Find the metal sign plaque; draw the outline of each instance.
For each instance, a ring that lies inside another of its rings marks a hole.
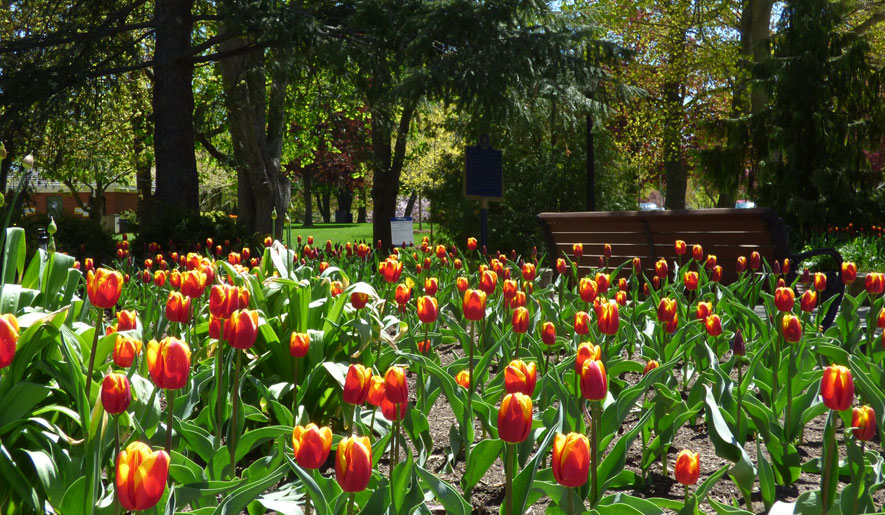
[[[503,193],[502,177],[503,173],[502,158],[502,151],[491,148],[487,135],[483,135],[478,146],[466,146],[465,151],[465,162],[464,193],[466,198],[473,199],[501,200]]]

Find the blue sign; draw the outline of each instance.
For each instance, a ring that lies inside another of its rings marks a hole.
[[[488,146],[468,146],[465,150],[465,197],[470,198],[486,198],[490,200],[500,200],[503,194],[502,177],[503,173],[502,158],[502,151],[494,149]]]

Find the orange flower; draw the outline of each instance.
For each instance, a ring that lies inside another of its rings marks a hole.
[[[782,321],[782,333],[785,340],[789,343],[795,343],[801,340],[803,330],[799,318],[790,314],[784,314]]]
[[[580,374],[583,367],[584,362],[589,359],[592,360],[601,360],[601,347],[589,342],[582,342],[578,347],[576,355],[575,368],[576,373]]]
[[[409,301],[411,297],[411,290],[407,284],[402,283],[397,285],[395,292],[395,300],[401,308],[405,306]]]
[[[502,400],[498,415],[498,427],[499,437],[506,442],[517,443],[524,441],[528,436],[531,430],[532,422],[532,401],[530,397],[521,393],[517,392],[515,393],[508,393]]]
[[[737,258],[736,271],[739,275],[746,271],[748,265],[747,258],[744,256],[740,256]]]
[[[577,311],[574,316],[574,330],[576,334],[584,335],[589,333],[590,317],[586,312],[582,311]]]
[[[622,277],[618,279],[618,287],[619,291],[626,292],[628,289],[628,282],[626,278]]]
[[[699,244],[694,244],[692,250],[692,256],[695,261],[702,261],[704,257],[703,247]]]
[[[165,316],[170,322],[187,323],[190,317],[191,300],[180,293],[176,291],[170,291],[165,308]]]
[[[365,307],[368,301],[368,294],[366,293],[354,291],[351,295],[350,300],[352,306],[357,310],[362,309]]]
[[[758,251],[753,251],[750,256],[749,265],[752,270],[756,270],[760,268],[762,261],[761,256]]]
[[[235,310],[239,309],[239,291],[237,287],[230,285],[219,285],[215,284],[210,290],[209,305],[211,315],[220,318],[228,318]]]
[[[385,385],[384,378],[376,375],[371,375],[369,391],[367,398],[367,402],[373,406],[377,407],[381,406],[382,402],[386,399],[385,394]]]
[[[309,423],[306,427],[300,426],[293,427],[292,440],[294,457],[299,466],[308,469],[316,469],[323,465],[326,461],[330,452],[333,436],[330,427],[319,427],[315,424]]]
[[[390,366],[385,375],[385,398],[393,404],[400,404],[408,402],[408,383],[407,383],[404,370],[398,366]]]
[[[135,359],[141,351],[142,347],[142,342],[135,338],[118,335],[115,342],[113,353],[113,360],[116,365],[122,368],[127,368],[131,366]]]
[[[875,412],[868,404],[860,407],[854,407],[852,415],[852,421],[853,433],[856,438],[861,441],[869,441],[874,437],[877,429],[877,421]]]
[[[380,406],[381,408],[382,414],[388,421],[402,420],[405,418],[408,405],[407,403],[401,403],[397,404],[391,403],[388,399],[384,398]]]
[[[681,450],[677,457],[674,469],[674,474],[677,481],[682,484],[687,486],[696,484],[699,476],[699,454],[686,450]]]
[[[681,240],[676,240],[674,246],[674,250],[676,254],[677,255],[681,256],[685,254],[687,249],[687,246],[685,241]]]
[[[293,332],[290,336],[289,349],[292,356],[296,358],[301,358],[305,356],[309,350],[310,338],[308,333],[301,333]]]
[[[150,509],[156,505],[165,491],[170,461],[169,455],[163,450],[154,451],[145,443],[133,441],[117,456],[115,481],[117,496],[123,509],[135,511]]]
[[[87,274],[87,292],[90,303],[101,309],[109,309],[116,305],[122,292],[123,278],[121,273],[103,268],[99,268]]]
[[[417,347],[420,353],[425,354],[426,354],[430,351],[432,347],[431,342],[430,340],[425,340],[417,342]]]
[[[344,492],[360,492],[366,488],[372,473],[372,450],[370,441],[368,437],[349,436],[341,440],[338,445],[336,455],[336,479]]]
[[[471,252],[476,250],[477,248],[477,242],[476,238],[470,236],[467,240],[467,249]]]
[[[617,302],[609,300],[608,302],[601,302],[596,310],[598,329],[604,334],[609,335],[613,335],[617,334],[619,326],[619,310]]]
[[[813,290],[806,290],[800,299],[800,307],[802,311],[810,313],[815,309],[817,302],[817,292]]]
[[[166,282],[167,278],[167,274],[165,270],[158,270],[154,273],[153,280],[155,286],[160,287],[164,286]]]
[[[673,334],[677,330],[678,326],[678,313],[673,316],[671,320],[666,321],[665,330],[668,334]]]
[[[644,372],[643,373],[644,375],[657,368],[660,366],[658,361],[654,360],[649,360],[644,368]]]
[[[220,341],[221,331],[224,322],[223,319],[210,315],[209,325],[208,329],[208,333],[209,337]]]
[[[464,370],[459,371],[455,378],[456,383],[465,389],[469,389],[470,385],[470,375],[469,370]]]
[[[606,242],[603,247],[603,255],[604,259],[610,259],[612,255],[612,248],[610,244]]]
[[[608,291],[610,284],[610,276],[606,274],[601,273],[597,273],[595,277],[595,281],[596,281],[599,292],[604,293]]]
[[[659,303],[657,312],[658,320],[661,322],[667,322],[676,316],[678,308],[677,300],[666,297],[662,297]]]
[[[705,328],[708,334],[712,337],[721,335],[722,331],[721,320],[719,316],[715,314],[712,314],[704,320]]]
[[[795,300],[795,294],[791,288],[783,287],[779,287],[775,290],[775,294],[774,296],[776,308],[782,312],[791,312],[794,306]]]
[[[522,275],[524,280],[530,282],[534,281],[536,277],[536,268],[534,264],[526,262],[522,267]]]
[[[517,291],[515,295],[509,302],[509,308],[514,309],[518,307],[525,306],[526,302],[526,295],[524,291]]]
[[[683,277],[685,288],[690,291],[695,291],[698,286],[698,276],[697,272],[693,271],[686,271]]]
[[[386,260],[379,264],[379,271],[385,281],[389,283],[394,283],[399,281],[402,271],[403,266],[401,262],[389,256]]]
[[[575,243],[577,244],[573,244],[573,256],[577,259],[583,256],[583,244],[581,243]]]
[[[257,336],[259,316],[257,310],[236,310],[225,323],[223,338],[228,341],[233,348],[243,350],[251,348],[254,344]]]
[[[707,257],[706,261],[705,266],[708,271],[712,271],[717,265],[717,258],[715,255],[709,254]]]
[[[555,344],[556,340],[556,329],[554,323],[547,321],[542,324],[541,329],[541,336],[542,342],[546,345],[550,346]]]
[[[4,368],[10,365],[14,357],[19,336],[20,328],[16,317],[10,313],[0,315],[0,369]]]
[[[826,275],[820,272],[816,272],[814,276],[814,289],[819,292],[825,290],[827,283]]]
[[[332,281],[330,285],[330,295],[334,298],[343,293],[344,287],[342,281]]]
[[[498,275],[494,271],[488,270],[484,270],[481,275],[479,288],[487,295],[492,295],[494,292],[496,287]]]
[[[847,409],[851,405],[854,395],[854,387],[852,374],[848,368],[843,366],[834,364],[825,369],[821,383],[821,395],[826,406],[831,409],[837,411],[841,411]]]
[[[570,433],[566,435],[557,432],[553,444],[551,464],[555,480],[560,484],[567,487],[579,487],[588,481],[590,457],[589,441],[585,435],[577,433]]]
[[[343,400],[349,404],[360,405],[366,402],[371,385],[372,371],[360,364],[350,364],[343,389]]]
[[[118,321],[117,326],[117,331],[124,331],[136,329],[137,325],[137,316],[135,310],[118,310],[116,316]]]
[[[583,398],[593,401],[601,401],[606,397],[607,391],[607,378],[604,365],[601,361],[593,359],[588,359],[583,362],[580,375],[580,387]]]
[[[417,299],[417,311],[419,320],[423,323],[428,324],[435,322],[438,316],[438,302],[436,298],[428,296],[424,296]]]
[[[598,287],[596,282],[592,279],[588,277],[580,278],[579,285],[579,292],[582,301],[589,303],[594,301],[598,294]]]
[[[535,391],[537,372],[536,365],[533,361],[527,364],[521,360],[513,360],[505,369],[505,391],[508,393],[520,392],[531,397]]]
[[[885,307],[883,307],[880,311],[877,318],[877,327],[883,329],[885,329]]]
[[[146,353],[148,370],[153,381],[158,388],[172,390],[185,387],[190,369],[190,349],[186,343],[174,337],[167,337],[159,342],[152,340],[148,343]]]
[[[524,307],[520,306],[515,309],[512,316],[512,324],[514,332],[521,334],[527,332],[529,323],[529,315],[528,310]]]
[[[131,402],[132,397],[131,392],[130,383],[126,375],[119,373],[109,373],[102,381],[100,397],[104,410],[110,414],[119,414],[127,410]]]
[[[698,303],[696,310],[696,319],[700,320],[704,320],[713,313],[713,306],[711,302],[705,302],[703,301]]]
[[[885,274],[875,272],[871,272],[866,276],[865,283],[865,290],[871,295],[882,294],[885,289]]]
[[[466,277],[462,276],[458,276],[456,280],[456,284],[457,288],[460,293],[463,293],[468,289],[469,283]]]
[[[463,300],[463,312],[466,319],[474,321],[482,320],[485,317],[486,293],[480,290],[468,289],[465,292]]]
[[[656,276],[663,280],[668,276],[669,270],[668,264],[665,258],[660,258],[655,264],[655,272]]]
[[[844,284],[849,284],[853,283],[856,279],[857,274],[857,270],[856,265],[852,262],[843,262],[841,268],[842,280]]]
[[[503,282],[502,289],[502,294],[505,300],[509,300],[516,296],[518,289],[518,285],[516,281],[508,279]]]
[[[202,296],[205,289],[207,278],[206,274],[201,271],[203,270],[194,270],[182,273],[180,282],[181,292],[190,298],[197,298]]]
[[[710,276],[711,281],[717,283],[721,281],[722,277],[723,270],[720,265],[715,265],[711,271]]]
[[[424,286],[425,294],[430,296],[434,296],[438,290],[438,280],[434,276],[429,278],[425,279]]]
[[[558,274],[562,275],[566,274],[568,270],[568,266],[566,262],[563,258],[557,258],[556,265],[556,269]]]

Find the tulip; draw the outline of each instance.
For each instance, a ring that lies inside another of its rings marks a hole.
[[[785,340],[789,343],[795,343],[801,340],[802,334],[802,327],[799,318],[790,314],[786,314],[782,319],[782,334]]]
[[[462,387],[466,389],[470,389],[470,375],[469,371],[465,369],[458,372],[455,378],[456,383]]]
[[[417,311],[419,320],[423,323],[430,324],[436,321],[438,316],[438,300],[434,297],[424,296],[417,299]]]
[[[368,437],[349,436],[339,442],[336,453],[336,479],[344,492],[360,492],[366,488],[372,473],[372,448]]]
[[[395,300],[402,310],[404,310],[404,306],[410,301],[411,295],[411,290],[407,284],[402,283],[397,285],[395,292]]]
[[[224,322],[223,319],[218,318],[214,316],[210,315],[209,325],[208,330],[209,337],[217,340],[221,340],[221,330]]]
[[[351,304],[356,310],[362,309],[365,307],[368,301],[368,293],[358,292],[354,291],[356,292],[352,292],[350,299]]]
[[[481,275],[479,288],[487,295],[492,295],[494,292],[497,284],[498,274],[491,270],[484,270]]]
[[[885,274],[871,272],[866,276],[865,283],[865,288],[869,295],[873,295],[882,294],[885,289]]]
[[[577,374],[580,374],[583,367],[584,362],[589,359],[592,360],[601,360],[601,356],[602,350],[600,346],[587,342],[582,342],[578,347],[576,355],[575,366],[575,370]]]
[[[456,280],[456,284],[457,288],[460,293],[463,293],[468,289],[469,283],[466,277],[462,276],[459,276]]]
[[[360,364],[350,364],[343,389],[343,400],[349,404],[360,405],[366,402],[371,384],[371,379],[372,375],[371,370],[366,368]]]
[[[398,366],[391,366],[387,371],[385,375],[385,396],[387,400],[394,404],[400,404],[408,402],[408,384],[406,380],[404,370]]]
[[[847,409],[851,405],[854,395],[854,387],[852,375],[849,369],[843,366],[834,364],[825,369],[821,383],[821,395],[826,406],[832,410],[837,411],[841,411]]]
[[[599,307],[596,311],[598,328],[602,334],[613,335],[617,334],[619,326],[619,312],[618,303],[613,301],[609,301],[600,303]]]
[[[713,282],[718,283],[722,280],[723,269],[719,264],[713,267],[710,273],[710,280]]]
[[[698,286],[698,276],[697,272],[693,271],[688,271],[684,273],[683,277],[685,288],[690,291],[695,291]]]
[[[566,274],[568,270],[568,266],[566,262],[563,258],[557,258],[556,265],[556,269],[558,274],[562,275]]]
[[[476,250],[478,245],[477,242],[476,238],[472,237],[467,238],[467,249],[472,252]]]
[[[151,282],[152,278],[151,274],[149,270],[146,269],[141,271],[141,279],[144,284],[147,284]]]
[[[167,278],[167,274],[165,270],[157,270],[154,274],[153,278],[154,286],[161,287],[165,285]]]
[[[737,259],[736,270],[737,274],[741,274],[745,272],[747,268],[748,264],[746,256],[739,256]]]
[[[676,240],[674,244],[674,248],[675,254],[681,256],[685,254],[687,249],[687,246],[685,241],[681,240]]]
[[[849,284],[853,283],[856,279],[857,275],[857,270],[856,265],[852,262],[843,262],[841,268],[842,280],[844,284]]]
[[[820,272],[816,272],[814,276],[814,289],[819,292],[826,289],[827,281],[826,275]]]
[[[553,444],[551,464],[555,480],[560,484],[567,487],[578,487],[587,482],[590,465],[590,446],[589,441],[585,435],[577,433],[570,433],[566,435],[557,432]]]
[[[505,300],[509,301],[516,296],[518,289],[518,283],[514,280],[505,280],[502,286],[502,294]]]
[[[117,456],[115,481],[117,496],[123,509],[136,511],[149,509],[155,506],[163,495],[167,483],[170,460],[169,454],[162,450],[154,451],[146,444],[135,440],[129,446]]]
[[[515,309],[512,316],[512,326],[515,333],[522,334],[527,332],[529,323],[529,315],[528,310],[524,307],[520,306]]]
[[[577,311],[574,316],[574,332],[577,334],[584,335],[589,333],[590,317],[586,312],[582,311]]]
[[[783,262],[782,273],[785,274],[789,274],[790,272],[791,266],[791,262],[789,258],[785,258]]]
[[[596,298],[598,293],[598,287],[596,282],[592,279],[588,277],[579,279],[579,291],[582,301],[589,303],[593,302]]]
[[[124,331],[136,329],[137,325],[137,316],[135,310],[118,310],[116,316],[118,321],[117,324],[117,331]]]
[[[610,284],[610,276],[606,274],[600,273],[596,273],[595,280],[597,284],[599,292],[604,293],[608,291]]]
[[[634,257],[632,261],[633,272],[637,274],[640,273],[641,269],[641,259],[638,257]]]
[[[706,330],[710,337],[714,337],[719,336],[722,332],[721,320],[719,316],[713,313],[704,320]]]
[[[791,288],[779,287],[775,291],[775,304],[777,309],[782,312],[791,312],[794,306],[795,300],[795,296],[793,291]]]
[[[659,303],[657,313],[658,320],[661,322],[666,322],[673,319],[676,315],[678,310],[678,305],[676,299],[672,299],[668,297],[662,297]]]
[[[658,361],[654,360],[649,360],[644,368],[643,375],[647,374],[651,371],[659,367],[660,366]]]
[[[682,450],[677,457],[674,469],[674,474],[677,481],[682,484],[688,486],[696,484],[699,476],[699,454],[691,452],[690,450]]]
[[[554,345],[556,342],[556,330],[555,326],[552,322],[548,321],[542,324],[541,331],[541,339],[544,344],[550,346]]]
[[[515,296],[509,301],[509,306],[511,309],[515,309],[519,307],[524,307],[526,303],[526,293],[523,291],[517,291]]]
[[[580,375],[580,387],[583,398],[592,401],[601,401],[606,397],[607,391],[607,378],[605,368],[602,362],[594,359],[588,359],[583,363]]]
[[[142,342],[135,338],[118,335],[115,341],[113,352],[113,360],[116,365],[122,368],[127,368],[131,366],[135,358],[141,352],[142,346]]]
[[[665,331],[669,334],[674,334],[678,327],[678,314],[674,314],[672,319],[667,321],[665,327]]]
[[[369,392],[367,397],[367,401],[371,406],[380,407],[383,401],[386,400],[385,393],[385,383],[384,378],[376,375],[373,375],[370,382]]]
[[[708,271],[712,271],[717,265],[717,258],[715,255],[711,254],[709,256],[708,254],[705,264],[705,266]]]
[[[209,307],[211,315],[218,318],[228,318],[235,310],[239,308],[239,302],[238,291],[236,287],[228,285],[213,285],[210,290],[209,303]]]
[[[536,365],[533,361],[527,364],[521,360],[513,360],[505,369],[505,392],[510,393],[519,392],[531,397],[535,391],[537,372]]]
[[[817,304],[817,292],[813,290],[806,290],[800,299],[800,307],[802,311],[808,313],[812,312],[815,308]]]
[[[875,435],[877,428],[877,421],[875,411],[868,405],[854,408],[852,414],[852,431],[855,437],[862,442],[871,440]]]
[[[119,414],[127,410],[131,402],[132,397],[129,379],[126,375],[119,373],[110,373],[103,379],[100,392],[100,396],[103,408],[108,413],[114,415]]]
[[[431,340],[425,340],[417,342],[417,347],[420,353],[422,354],[426,354],[431,351],[432,345],[430,341]]]
[[[243,350],[251,348],[254,344],[257,336],[259,315],[257,311],[251,310],[237,310],[232,313],[229,319],[225,322],[224,331],[224,337],[230,344],[233,348]]]
[[[750,256],[749,261],[749,266],[751,270],[756,270],[760,268],[762,263],[761,256],[758,251],[753,251]]]
[[[334,298],[343,293],[344,287],[342,281],[332,281],[330,285],[330,295]]]
[[[406,403],[399,403],[395,404],[391,402],[385,397],[380,405],[382,414],[388,421],[394,422],[403,420],[406,415],[408,404]]]
[[[90,303],[101,309],[109,309],[116,305],[122,292],[123,278],[121,273],[103,268],[99,268],[87,274],[87,292]]]
[[[877,327],[881,329],[885,329],[885,307],[883,307],[880,311],[877,318]]]
[[[431,277],[424,280],[424,290],[426,295],[433,296],[437,293],[439,284],[437,278]]]
[[[576,260],[582,257],[583,255],[583,244],[581,243],[577,243],[572,245],[573,255]]]
[[[663,280],[668,276],[669,270],[668,264],[666,259],[660,258],[655,264],[655,272],[656,276]]]
[[[330,452],[333,436],[330,427],[319,427],[315,424],[311,423],[304,427],[299,425],[293,428],[292,439],[294,457],[298,465],[306,469],[316,469],[322,466],[326,461]]]
[[[626,292],[628,289],[628,282],[626,278],[622,277],[618,279],[618,287],[619,291]]]
[[[463,312],[466,319],[473,321],[481,320],[485,317],[486,293],[480,290],[468,289],[465,292],[463,300]]]
[[[618,291],[615,296],[615,300],[618,305],[622,306],[626,306],[627,300],[627,292],[623,291]]]
[[[692,257],[694,260],[699,262],[703,260],[704,256],[703,247],[699,244],[694,244],[692,250]]]
[[[296,358],[300,358],[305,357],[309,349],[310,338],[308,333],[301,333],[293,332],[290,336],[289,349],[292,356]]]
[[[713,313],[713,306],[711,302],[705,302],[703,301],[698,303],[696,310],[696,319],[700,320],[704,320]]]
[[[508,393],[502,400],[498,415],[498,429],[500,438],[506,442],[513,443],[519,443],[525,440],[528,436],[531,430],[532,422],[532,401],[530,397],[521,393],[518,392],[514,393]]]
[[[532,263],[524,263],[522,267],[522,275],[524,280],[528,282],[534,281],[536,277],[536,266]]]
[[[170,291],[165,309],[165,316],[170,322],[187,323],[190,317],[191,299],[176,291]]]
[[[389,283],[394,283],[399,281],[402,271],[402,262],[390,257],[386,259],[386,260],[379,264],[379,271],[385,281]]]
[[[0,315],[0,369],[4,368],[10,365],[14,357],[19,336],[20,328],[16,317],[10,313]]]
[[[741,329],[738,329],[735,334],[735,336],[731,344],[733,354],[737,356],[745,356],[746,351],[744,337],[743,337]]]

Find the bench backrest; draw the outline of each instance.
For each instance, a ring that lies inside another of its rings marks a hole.
[[[555,261],[563,252],[572,258],[572,244],[583,243],[584,256],[579,263],[582,274],[598,264],[598,256],[602,255],[604,243],[612,245],[612,259],[609,264],[616,266],[628,259],[640,256],[645,270],[652,270],[655,262],[663,256],[671,262],[676,258],[674,243],[679,238],[687,243],[689,257],[692,244],[702,244],[705,254],[714,254],[723,269],[723,282],[732,282],[736,277],[735,269],[738,256],[749,256],[754,249],[770,262],[788,257],[788,238],[786,226],[773,210],[765,208],[748,209],[709,209],[658,211],[582,212],[540,213],[538,219],[545,231],[551,258]]]

